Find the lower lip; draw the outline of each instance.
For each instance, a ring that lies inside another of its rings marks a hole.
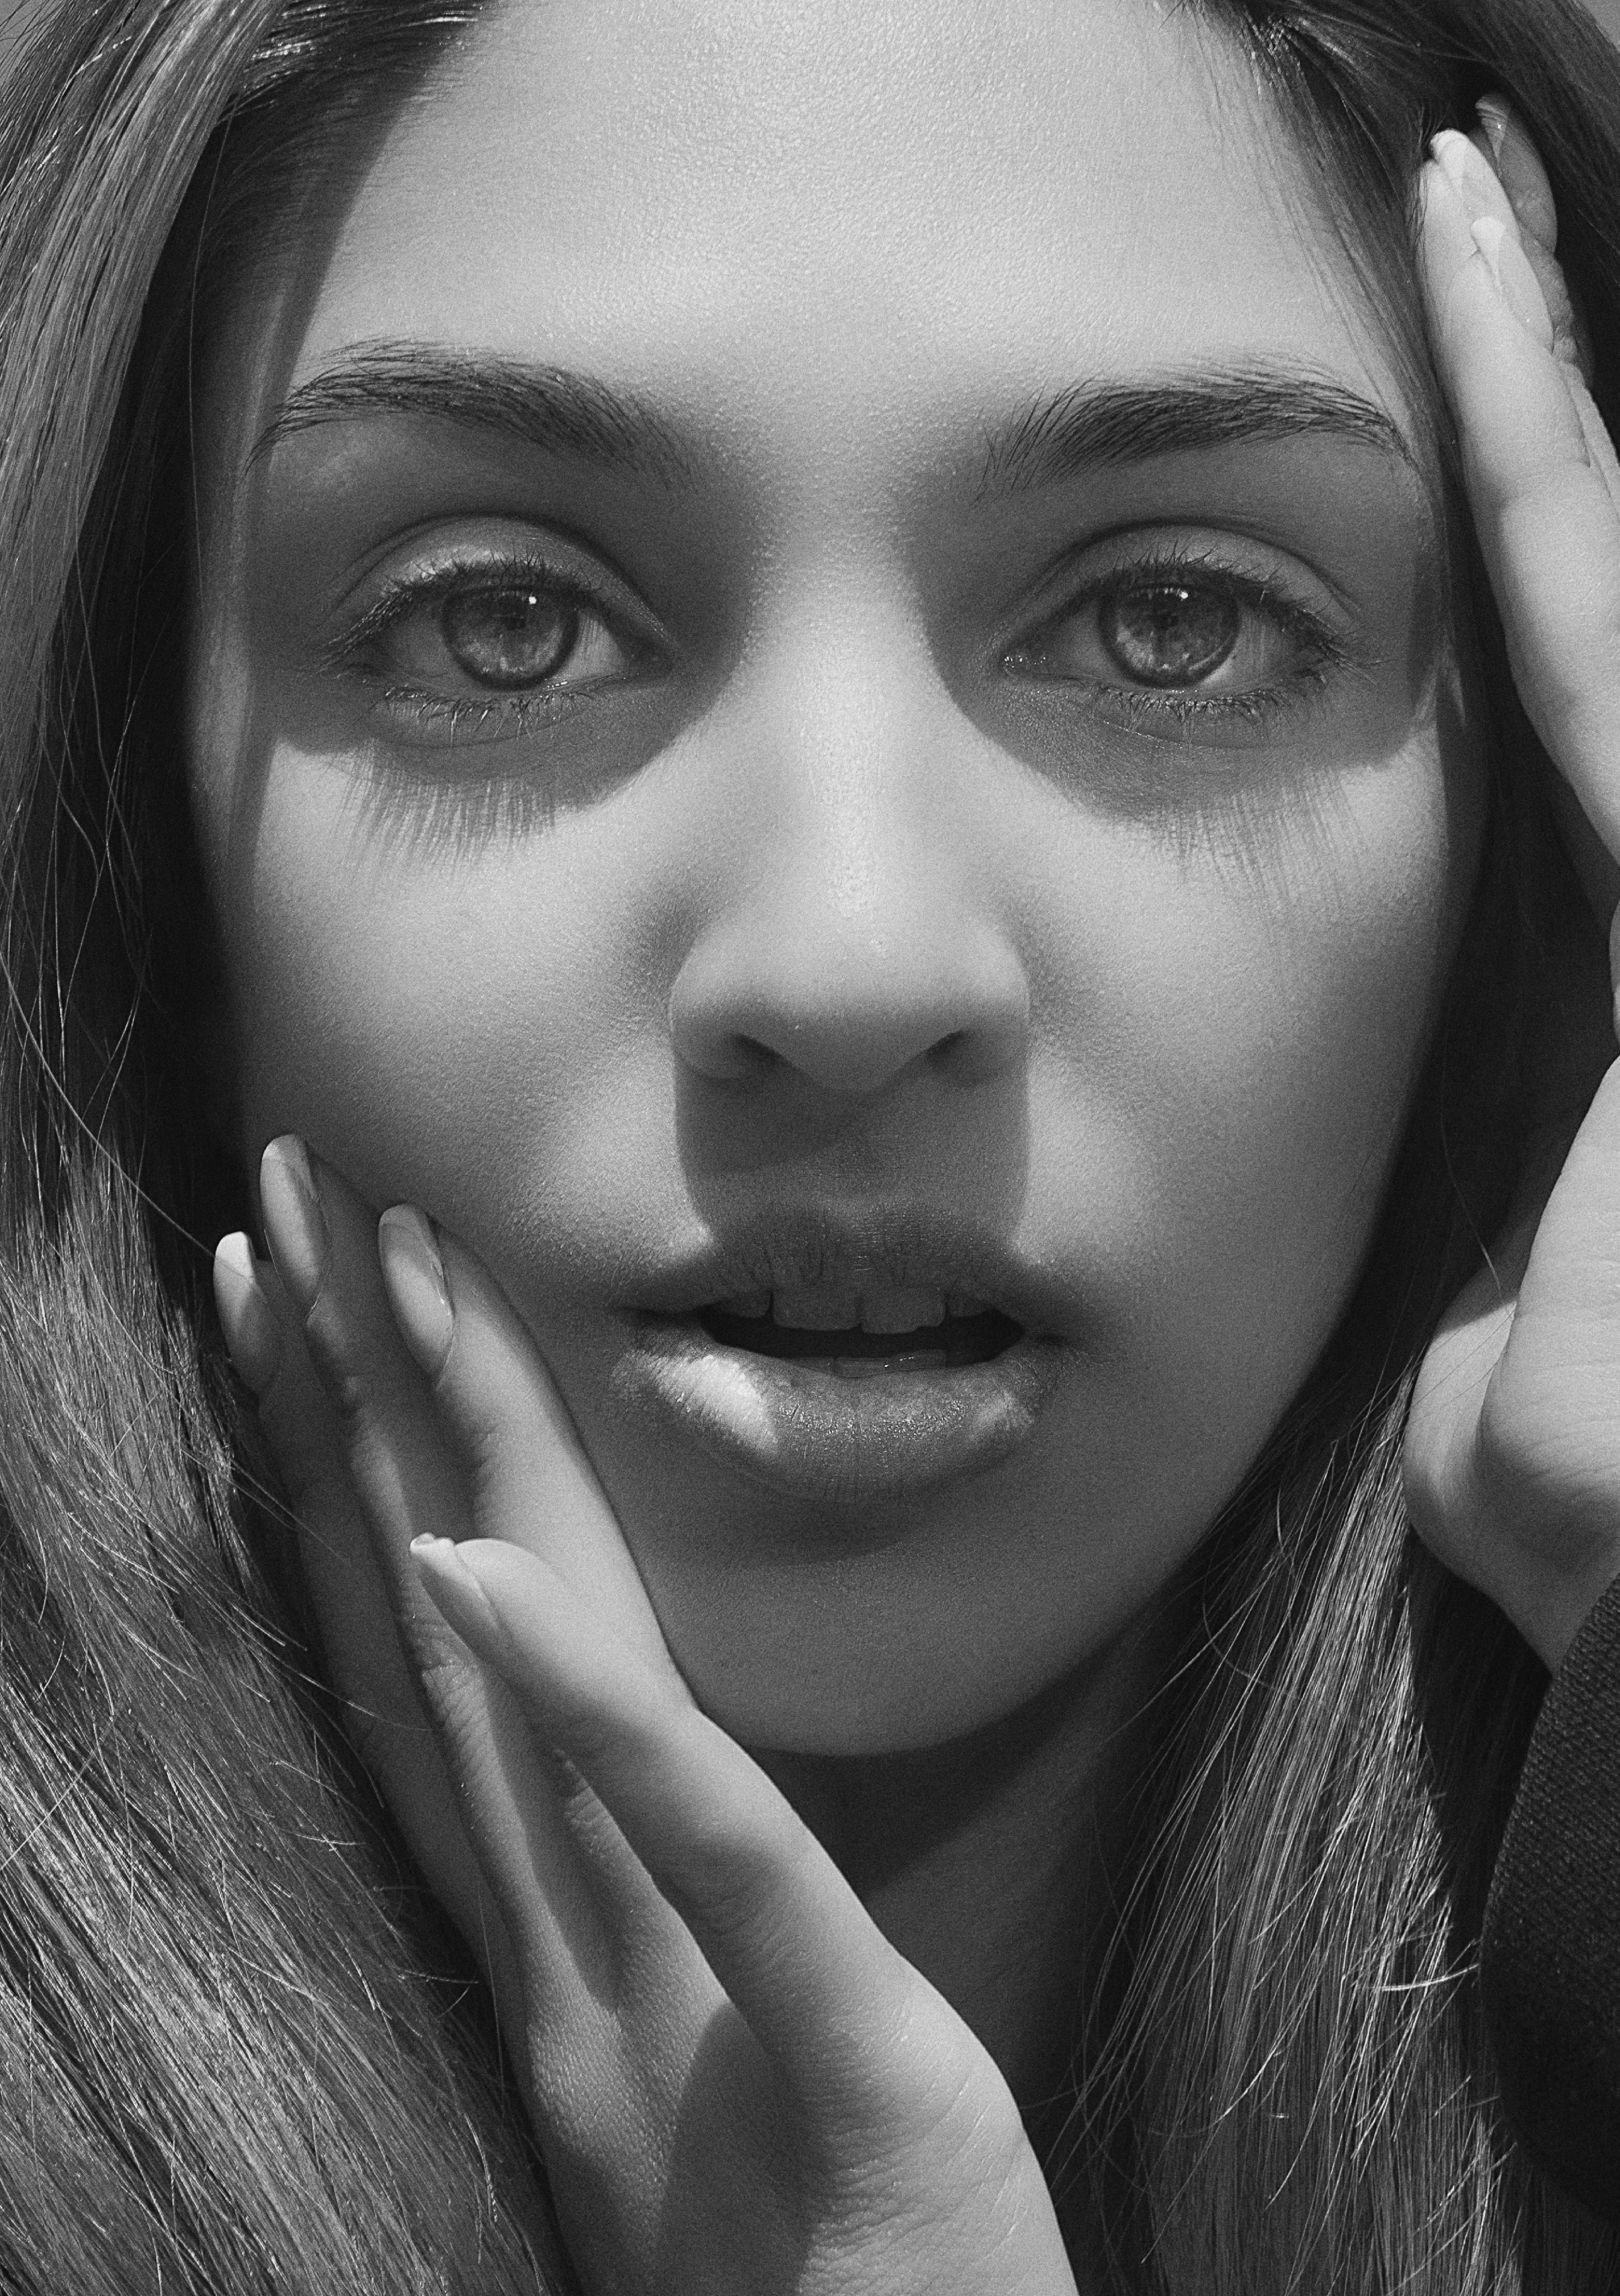
[[[1057,1381],[1063,1349],[1060,1341],[1027,1336],[986,1363],[948,1367],[927,1355],[892,1357],[840,1371],[822,1361],[768,1357],[718,1344],[694,1321],[643,1323],[626,1375],[628,1387],[647,1395],[709,1454],[781,1491],[844,1505],[923,1495],[1002,1464],[1027,1439]]]

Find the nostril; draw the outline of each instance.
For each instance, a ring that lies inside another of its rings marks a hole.
[[[746,933],[735,918],[703,935],[689,952],[672,986],[668,1019],[673,1046],[684,1067],[718,1082],[764,1081],[790,1070],[830,1094],[866,1097],[883,1089],[915,1063],[943,1082],[976,1084],[1019,1057],[1028,1018],[1028,992],[1016,953],[994,937],[930,918],[908,935],[834,937],[825,917],[798,924],[790,913],[768,917],[750,912]]]
[[[732,1041],[731,1048],[733,1055],[732,1076],[735,1080],[752,1079],[764,1077],[781,1063],[781,1056],[764,1041],[748,1035],[738,1035]]]

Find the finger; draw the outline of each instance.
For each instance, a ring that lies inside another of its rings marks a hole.
[[[479,1534],[525,1547],[554,1568],[594,1613],[659,1669],[673,1664],[623,1534],[559,1392],[531,1337],[502,1291],[472,1254],[434,1228],[413,1206],[396,1206],[382,1215],[377,1242],[384,1281],[396,1321],[473,1477],[475,1518]]]
[[[401,1342],[383,1298],[371,1211],[344,1181],[290,1138],[271,1144],[261,1166],[261,1200],[275,1268],[286,1289],[339,1438],[397,1630],[458,1793],[461,1817],[505,1921],[538,1987],[535,2005],[570,2030],[594,2015],[591,1996],[610,1958],[601,1908],[582,1871],[550,1774],[506,1688],[480,1667],[424,1593],[409,1555],[413,1538],[468,1526],[460,1472],[441,1439],[421,1374]]]
[[[1422,173],[1424,271],[1436,357],[1458,424],[1470,504],[1503,620],[1516,684],[1536,731],[1611,855],[1620,854],[1620,776],[1614,769],[1620,712],[1620,524],[1610,487],[1620,483],[1579,379],[1553,356],[1550,318],[1518,240],[1486,205],[1491,172],[1465,138],[1437,138],[1448,167],[1431,162]],[[1469,186],[1466,201],[1453,176]]]
[[[269,1387],[281,1359],[282,1343],[279,1324],[259,1280],[250,1239],[239,1231],[220,1239],[213,1261],[214,1294],[221,1327],[233,1364],[256,1398]]]
[[[1422,1369],[1408,1429],[1407,1485],[1415,1527],[1444,1562],[1497,1601],[1550,1667],[1554,1667],[1620,1562],[1620,1486],[1610,1439],[1620,1391],[1620,1332],[1616,1273],[1620,1267],[1620,1063],[1605,1078],[1573,1143],[1527,1185],[1506,1250],[1447,1317]]]
[[[647,1677],[662,1684],[682,1707],[691,1706],[613,1512],[553,1382],[526,1326],[478,1259],[411,1206],[385,1211],[377,1226],[378,1259],[397,1324],[431,1388],[436,1410],[471,1480],[471,1514],[479,1538],[496,1538],[547,1563]],[[656,2069],[695,2047],[722,2000],[716,1978],[587,1772],[585,1789],[568,1811],[570,1833],[593,1879],[612,1962],[622,2112],[644,2109],[661,2087]],[[572,1759],[576,1750],[527,1702],[525,1710],[542,1742]],[[599,2046],[596,2087],[612,2085]]]
[[[1593,369],[1591,337],[1583,314],[1575,304],[1557,258],[1559,219],[1550,182],[1529,132],[1505,97],[1493,93],[1477,105],[1481,131],[1474,139],[1490,161],[1506,195],[1520,233],[1523,247],[1547,302],[1555,332],[1555,350],[1590,383]]]
[[[337,1539],[340,1546],[354,1546],[356,1556],[365,1544],[364,1528],[349,1500],[341,1429],[308,1357],[297,1312],[273,1262],[256,1259],[248,1236],[239,1233],[222,1239],[214,1257],[214,1290],[222,1328],[234,1366],[256,1397],[258,1420],[296,1519],[301,1545],[315,1544],[324,1553],[333,1543],[323,1524],[352,1521],[356,1540]]]
[[[1495,92],[1482,99],[1476,107],[1483,132],[1484,148],[1521,229],[1534,238],[1549,255],[1556,254],[1559,231],[1558,216],[1550,182],[1533,142],[1507,99]]]
[[[599,1795],[659,1889],[681,1915],[716,1978],[779,2070],[806,2100],[824,2102],[830,2088],[847,2103],[863,2076],[880,2085],[895,2030],[923,1983],[886,1941],[831,1859],[752,1758],[694,1706],[675,1678],[657,1672],[599,1620],[557,1572],[520,1547],[478,1539],[462,1546],[426,1541],[415,1552],[425,1584],[465,1639],[513,1686],[540,1731],[566,1751]]]
[[[1403,1466],[1407,1507],[1420,1537],[1449,1569],[1500,1601],[1504,1591],[1496,1584],[1500,1558],[1479,1543],[1488,1526],[1474,1488],[1477,1437],[1484,1404],[1512,1325],[1521,1283],[1551,1179],[1543,1175],[1526,1187],[1513,1208],[1506,1233],[1444,1316],[1424,1357],[1408,1421]]]
[[[335,1420],[343,1460],[362,1500],[373,1548],[408,1646],[427,1663],[446,1648],[440,1621],[424,1603],[406,1559],[412,1538],[425,1530],[463,1536],[470,1529],[459,1476],[435,1436],[421,1376],[397,1337],[376,1270],[372,1215],[351,1189],[290,1136],[270,1143],[261,1161],[261,1205],[275,1275],[282,1285],[323,1395]]]
[[[240,1233],[222,1238],[215,1255],[214,1281],[222,1328],[234,1365],[258,1399],[259,1423],[296,1518],[305,1577],[321,1595],[320,1615],[325,1619],[338,1598],[346,1616],[372,1605],[372,1631],[345,1635],[340,1652],[352,1682],[354,1652],[363,1653],[367,1674],[388,1656],[389,1683],[427,1728],[417,1690],[404,1664],[388,1598],[345,1469],[341,1431],[301,1341],[296,1314],[272,1263],[256,1260],[249,1237]]]
[[[223,1238],[215,1256],[215,1287],[224,1335],[238,1372],[259,1398],[259,1423],[296,1522],[301,1574],[314,1609],[327,1677],[340,1702],[345,1731],[390,1810],[420,1869],[487,1973],[508,2031],[522,2031],[525,2001],[519,1966],[504,1920],[478,1863],[419,1684],[406,1662],[389,1598],[345,1468],[340,1429],[302,1344],[294,1311],[271,1262],[256,1259],[249,1238],[240,1234]]]

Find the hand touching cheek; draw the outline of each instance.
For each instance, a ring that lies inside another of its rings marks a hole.
[[[825,1851],[752,1759],[696,1707],[668,1652],[616,1522],[526,1330],[479,1263],[409,1206],[372,1216],[339,1177],[286,1139],[266,1151],[261,1192],[274,1267],[258,1266],[241,1236],[222,1248],[216,1290],[236,1364],[252,1387],[304,1529],[307,1568],[349,1575],[348,1651],[388,1653],[359,1691],[371,1719],[369,1753],[426,1873],[492,1973],[569,2244],[590,2287],[670,2296],[843,2296],[878,2288],[903,2296],[1073,2296],[1051,2201],[1005,2080],[963,2021],[885,1939]]]

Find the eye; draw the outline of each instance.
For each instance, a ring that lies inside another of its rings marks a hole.
[[[1102,647],[1122,673],[1151,687],[1179,687],[1200,684],[1230,661],[1243,636],[1242,614],[1237,601],[1228,594],[1167,581],[1107,591],[1098,602],[1097,626]]]
[[[1253,710],[1263,702],[1317,676],[1340,651],[1337,636],[1321,619],[1264,577],[1194,560],[1156,558],[1147,563],[1110,570],[1095,580],[1004,658],[1007,669],[1035,679],[1073,684],[1141,709]]]
[[[462,591],[446,597],[439,611],[439,631],[448,654],[469,677],[495,690],[508,691],[532,686],[555,675],[578,648],[583,615],[576,603],[524,583]]]
[[[412,549],[371,575],[323,651],[328,670],[361,686],[372,725],[391,747],[444,750],[544,734],[569,718],[656,681],[673,663],[671,642],[635,587],[606,558],[572,537],[495,521],[466,521],[423,533]]]
[[[532,575],[476,573],[438,578],[429,586],[383,599],[361,640],[368,665],[394,686],[445,701],[485,700],[493,705],[519,695],[559,693],[607,683],[635,673],[643,652],[589,601],[552,581]]]

